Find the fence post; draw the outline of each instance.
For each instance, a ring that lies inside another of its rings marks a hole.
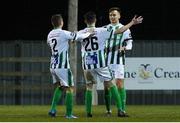
[[[15,90],[15,103],[16,105],[20,105],[21,103],[21,90],[17,88]],[[15,55],[14,53],[15,57],[21,57],[21,46],[19,42],[17,41],[15,44]],[[21,63],[19,62],[15,62],[15,72],[20,72],[21,70]],[[20,86],[21,84],[21,77],[19,76],[15,76],[15,86]]]

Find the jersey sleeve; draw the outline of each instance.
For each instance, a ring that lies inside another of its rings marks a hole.
[[[75,32],[65,31],[64,29],[64,33],[67,40],[75,40],[77,37],[77,33]]]
[[[81,41],[86,38],[90,36],[92,34],[89,32],[79,31],[78,33],[77,31],[77,36],[75,40],[80,41]]]
[[[126,48],[126,50],[131,50],[132,48],[132,44],[133,40],[131,34],[131,32],[128,28],[128,30],[124,32],[124,39],[123,43],[126,45],[124,45]]]
[[[110,29],[106,27],[102,27],[100,31],[100,35],[101,33],[105,39],[108,39],[111,33],[114,33],[112,31],[114,30],[110,30]]]

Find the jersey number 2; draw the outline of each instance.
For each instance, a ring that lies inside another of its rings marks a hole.
[[[55,49],[55,48],[57,44],[57,40],[56,39],[52,39],[53,46],[53,50],[54,52],[58,52],[59,51]]]

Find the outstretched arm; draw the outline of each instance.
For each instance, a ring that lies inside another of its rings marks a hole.
[[[142,23],[143,19],[143,17],[141,16],[137,17],[136,14],[133,19],[130,21],[132,22],[130,22],[126,25],[120,28],[115,31],[115,34],[119,34],[122,33],[131,27],[131,26],[136,25]]]

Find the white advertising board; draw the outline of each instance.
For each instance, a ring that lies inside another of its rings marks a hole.
[[[126,58],[125,73],[125,88],[128,90],[180,90],[180,58],[178,57],[138,57],[140,58],[134,57],[130,57],[132,58]],[[103,88],[103,83],[98,80],[97,88],[98,90],[102,90]]]

